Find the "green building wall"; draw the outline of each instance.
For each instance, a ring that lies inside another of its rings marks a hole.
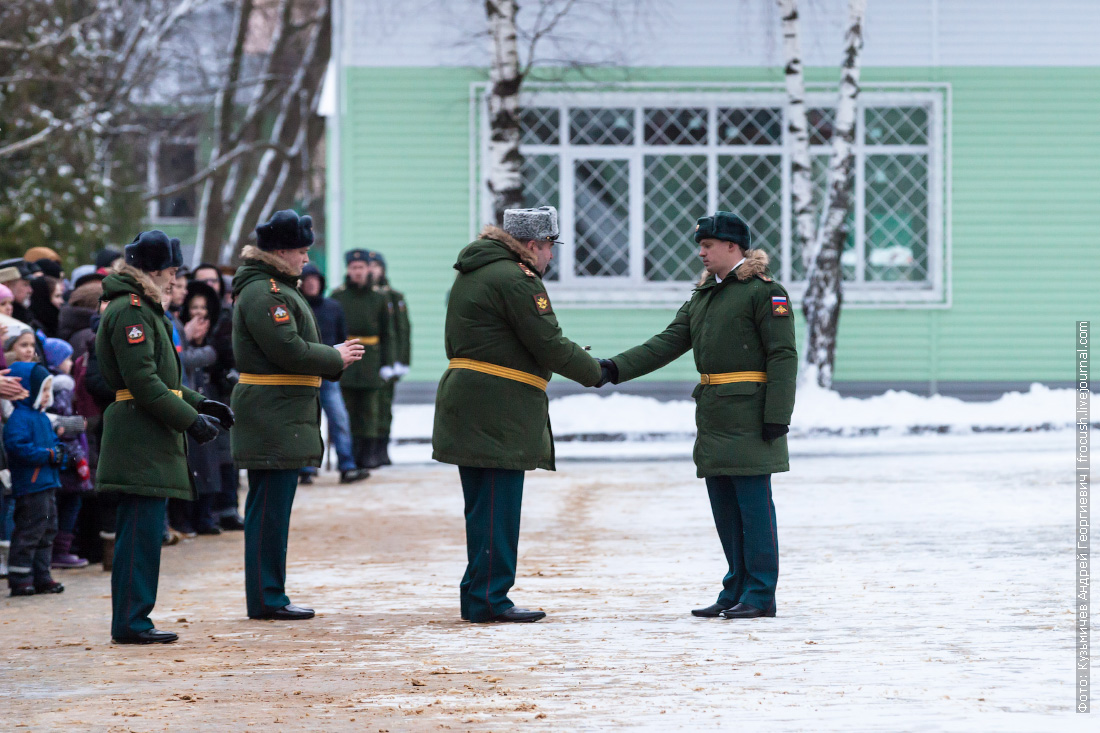
[[[836,370],[837,381],[1067,381],[1073,378],[1072,344],[1077,319],[1100,323],[1100,97],[1100,69],[1090,68],[874,68],[863,71],[864,82],[947,82],[952,88],[952,133],[951,308],[849,309],[841,317]],[[386,254],[394,286],[406,293],[413,322],[413,381],[436,381],[444,369],[443,330],[446,294],[454,277],[452,265],[470,230],[470,83],[485,81],[485,70],[454,68],[349,68],[345,70],[346,116],[342,123],[343,247],[373,247]],[[560,309],[556,312],[566,334],[601,355],[612,355],[664,329],[676,309]],[[778,69],[631,69],[631,82],[783,82]],[[696,374],[689,356],[648,378],[691,381]],[[808,80],[835,81],[836,70],[812,69]]]

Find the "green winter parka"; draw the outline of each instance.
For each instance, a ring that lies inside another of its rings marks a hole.
[[[462,250],[454,267],[458,273],[450,294],[445,324],[445,348],[448,359],[469,359],[523,372],[548,381],[554,372],[587,386],[594,386],[602,376],[598,363],[582,347],[564,337],[534,263],[519,242],[499,228],[491,226],[482,231],[481,238]],[[548,415],[548,397],[543,388],[508,378],[466,369],[447,369],[440,381],[436,398],[433,437],[433,459],[463,466],[520,470],[555,469],[553,438]]]
[[[393,359],[395,363],[400,363],[411,367],[411,325],[406,302],[404,294],[387,286],[385,289],[392,303],[393,331]]]
[[[361,389],[382,389],[387,384],[380,375],[380,367],[393,364],[394,356],[393,306],[388,292],[373,285],[358,286],[348,279],[329,296],[339,302],[344,311],[348,337],[365,337],[369,339],[377,339],[377,343],[364,343],[365,351],[362,359],[348,367],[340,381],[342,388]]]
[[[127,265],[119,265],[103,281],[103,300],[110,302],[102,316],[96,337],[95,351],[104,380],[112,390],[130,390],[133,399],[115,401],[107,407],[103,417],[103,434],[96,477],[98,491],[193,500],[193,485],[187,463],[185,432],[197,419],[197,405],[204,399],[201,394],[182,386],[180,361],[173,341],[170,325],[161,306],[161,291],[146,273]],[[182,399],[172,391],[181,391]]]
[[[288,271],[278,257],[250,245],[242,251],[243,265],[234,276],[233,347],[237,367],[241,374],[318,376],[331,380],[339,379],[343,369],[343,360],[336,349],[322,343],[312,310],[298,289],[298,275]],[[323,452],[320,424],[319,388],[306,385],[270,385],[237,383],[232,394],[231,405],[236,415],[236,423],[231,432],[232,455],[238,466],[245,469],[284,469],[320,466]]]
[[[681,307],[669,327],[643,344],[613,357],[619,373],[619,384],[661,368],[691,349],[699,374],[719,374],[748,371],[767,372],[767,382],[737,382],[726,384],[699,384],[695,388],[697,436],[693,454],[699,477],[760,475],[790,470],[786,435],[767,442],[762,437],[763,423],[790,424],[794,404],[797,363],[793,315],[787,293],[767,272],[768,256],[761,250],[749,250],[745,260],[719,284],[713,274],[708,274],[696,288],[690,300]]]

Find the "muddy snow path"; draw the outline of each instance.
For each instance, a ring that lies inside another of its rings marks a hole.
[[[545,609],[549,618],[535,625],[471,625],[458,619],[457,588],[465,560],[461,493],[455,468],[434,465],[389,467],[364,484],[337,487],[330,479],[299,490],[292,525],[288,590],[293,601],[316,607],[319,617],[309,622],[253,622],[244,618],[241,532],[165,548],[155,623],[182,636],[175,646],[117,647],[109,644],[109,576],[96,569],[59,572],[68,589],[60,596],[0,600],[0,694],[7,728],[21,723],[34,730],[245,730],[275,725],[315,730],[695,729],[758,721],[773,730],[881,730],[1066,729],[1073,698],[1072,542],[1073,490],[1069,433],[960,441],[900,440],[885,454],[874,443],[819,442],[774,481],[781,549],[778,618],[742,622],[691,618],[688,610],[714,601],[724,569],[703,486],[688,461],[566,463],[558,473],[527,474],[518,582],[510,597],[521,606]]]

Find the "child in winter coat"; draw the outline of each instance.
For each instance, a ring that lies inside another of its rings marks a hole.
[[[88,566],[88,561],[72,551],[78,517],[81,510],[84,495],[94,490],[89,467],[87,438],[83,431],[67,430],[60,436],[69,458],[69,467],[60,472],[61,487],[57,490],[58,531],[53,544],[52,568],[76,568]],[[71,375],[73,363],[73,347],[66,341],[55,338],[46,338],[43,343],[48,369],[53,376],[53,404],[47,412],[61,416],[75,416],[74,397],[75,382]]]
[[[22,361],[11,364],[10,375],[19,378],[30,396],[14,403],[14,410],[4,425],[3,438],[8,457],[15,505],[15,523],[10,554],[8,581],[12,596],[32,595],[38,593],[61,593],[65,587],[51,578],[50,570],[53,542],[57,529],[56,489],[60,486],[59,469],[65,465],[67,456],[45,412],[52,403],[52,377],[46,368],[33,362]]]

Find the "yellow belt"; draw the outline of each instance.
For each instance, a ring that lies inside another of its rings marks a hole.
[[[127,389],[116,391],[116,401],[125,401],[134,399],[131,391]],[[182,399],[183,395],[182,390],[170,390],[173,394]]]
[[[484,362],[470,359],[458,358],[450,360],[448,369],[466,369],[501,377],[533,386],[546,390],[549,381],[529,373]]]
[[[357,341],[365,346],[376,345],[380,343],[380,336],[349,336],[348,339]]]
[[[750,382],[767,383],[767,376],[766,372],[754,371],[744,371],[742,372],[736,372],[716,374],[700,374],[700,383],[704,385],[717,385],[740,382]]]
[[[281,374],[257,374],[241,373],[238,380],[242,384],[272,386],[307,386],[320,388],[322,381],[320,376]]]

